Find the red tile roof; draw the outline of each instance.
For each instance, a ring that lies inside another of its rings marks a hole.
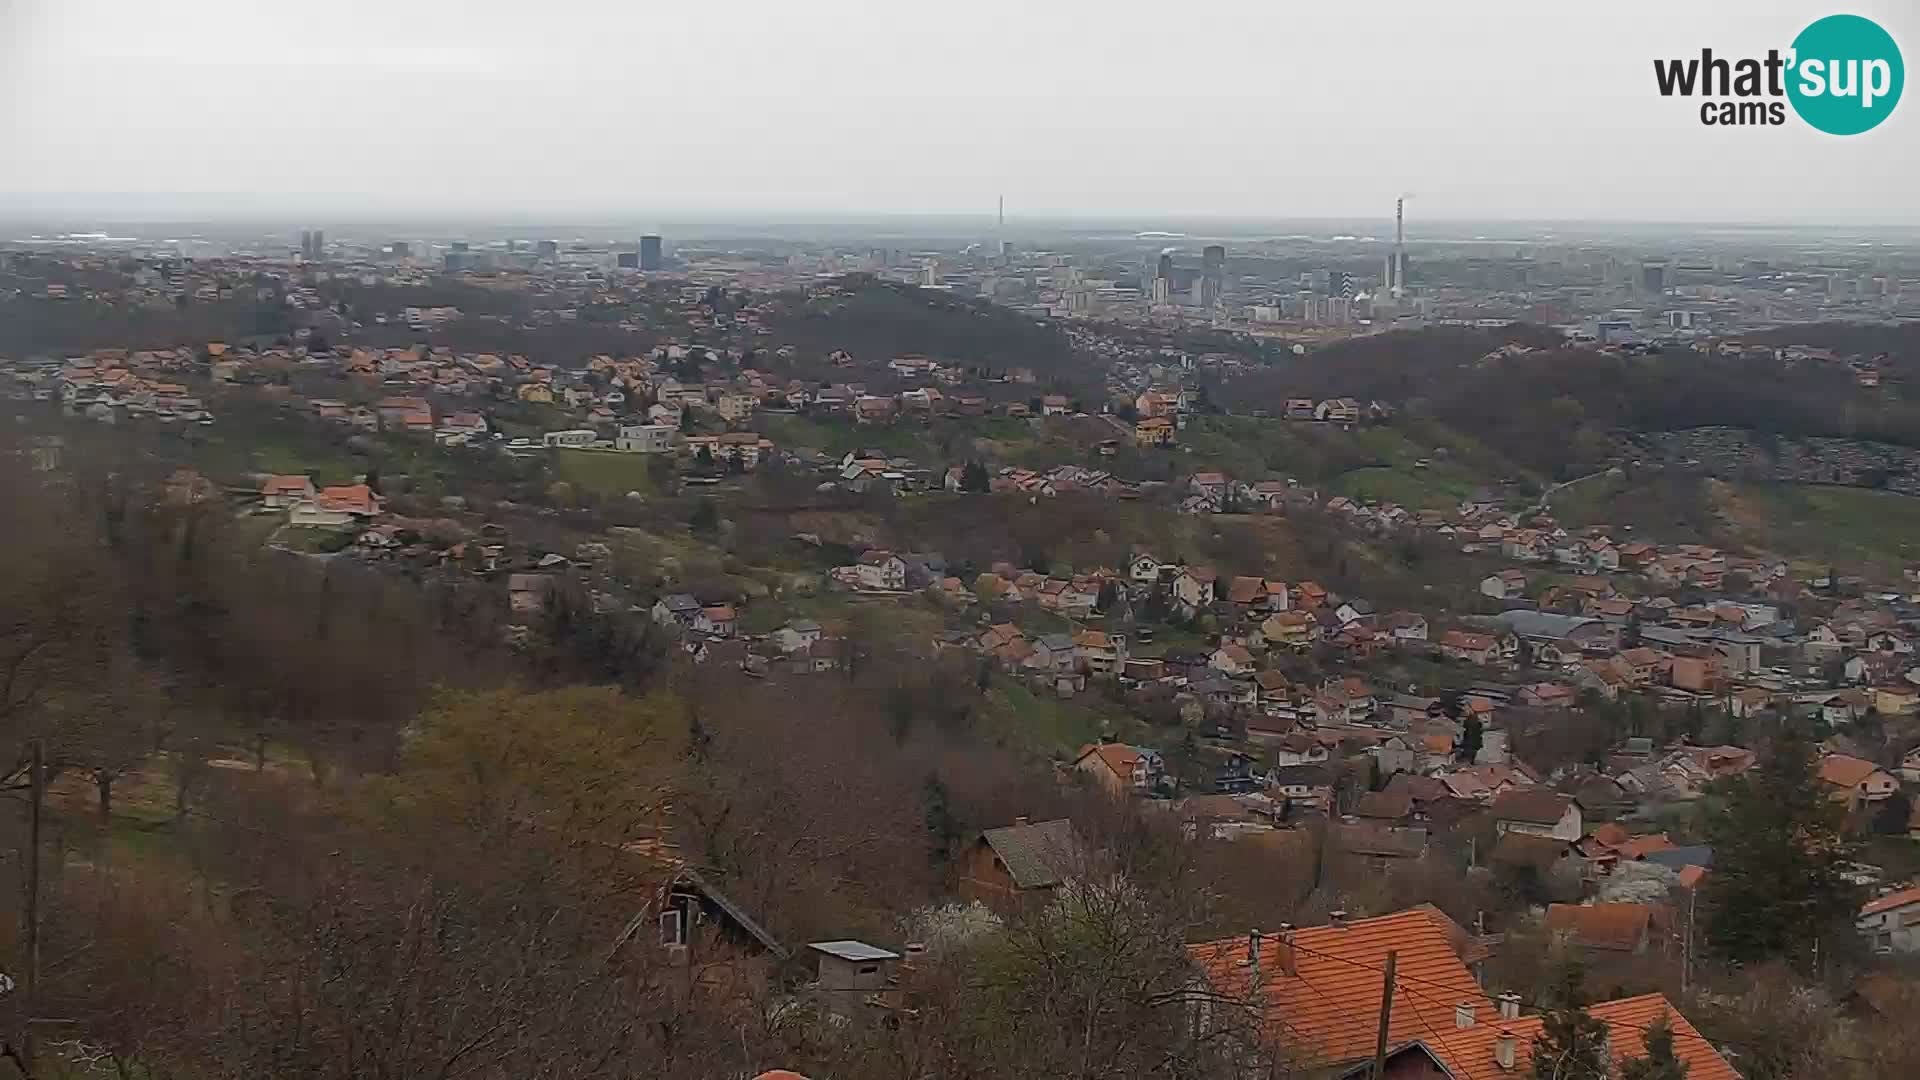
[[[1912,887],[1875,899],[1862,907],[1860,914],[1864,916],[1872,915],[1915,903],[1920,903],[1920,887]]]
[[[1372,1054],[1386,954],[1396,953],[1396,992],[1389,1027],[1390,1046],[1422,1041],[1458,1080],[1507,1080],[1528,1075],[1532,1040],[1542,1027],[1539,1015],[1504,1020],[1461,959],[1444,925],[1450,921],[1429,906],[1345,924],[1295,930],[1289,935],[1261,935],[1259,968],[1248,963],[1250,934],[1189,947],[1190,952],[1220,994],[1244,996],[1256,978],[1268,1034],[1307,1065],[1354,1061]],[[1594,1005],[1589,1013],[1608,1023],[1615,1061],[1646,1055],[1645,1032],[1665,1014],[1675,1034],[1675,1053],[1687,1063],[1689,1080],[1739,1080],[1735,1071],[1659,993]],[[1495,1058],[1496,1043],[1504,1032],[1515,1039],[1515,1069],[1502,1069]],[[1456,1009],[1464,1004],[1471,1013],[1471,1026],[1457,1027]]]
[[[1591,905],[1551,904],[1547,913],[1547,926],[1552,933],[1568,935],[1574,944],[1587,948],[1629,951],[1637,949],[1645,939],[1652,923],[1652,909],[1649,905],[1632,903],[1600,903]]]

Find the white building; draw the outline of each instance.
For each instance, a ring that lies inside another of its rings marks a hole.
[[[559,447],[568,448],[591,447],[598,437],[597,433],[590,429],[572,429],[568,430],[548,432],[543,435],[543,445],[550,448]]]
[[[665,453],[670,451],[672,439],[676,432],[676,428],[661,424],[621,425],[616,441],[616,449],[623,452],[646,453]]]

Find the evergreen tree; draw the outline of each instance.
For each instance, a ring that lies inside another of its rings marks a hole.
[[[701,499],[692,509],[689,520],[689,529],[696,534],[710,534],[718,530],[719,524],[718,509],[712,499]]]
[[[1853,857],[1854,845],[1843,833],[1844,806],[1833,801],[1815,774],[1810,744],[1796,732],[1786,731],[1777,739],[1765,761],[1733,784],[1725,811],[1710,818],[1710,835],[1715,855],[1713,873],[1707,877],[1704,900],[1710,916],[1708,940],[1711,948],[1729,961],[1744,963],[1784,955],[1803,965],[1813,959],[1808,944],[1852,935],[1851,921],[1860,901],[1859,890],[1841,876],[1842,865]]]
[[[963,466],[960,485],[963,492],[972,493],[987,493],[990,489],[990,477],[983,463],[976,461],[969,461]]]
[[[1664,1015],[1647,1030],[1645,1037],[1647,1056],[1643,1058],[1632,1058],[1623,1061],[1620,1069],[1621,1080],[1685,1080],[1689,1066],[1677,1057],[1674,1047],[1674,1036],[1668,1017]]]
[[[1555,1007],[1543,1014],[1541,1033],[1535,1037],[1532,1047],[1532,1076],[1537,1080],[1611,1080],[1608,1059],[1608,1025],[1587,1012],[1583,965],[1577,956],[1569,959],[1563,967],[1553,992]]]
[[[1464,722],[1461,741],[1457,749],[1457,757],[1460,762],[1472,763],[1476,758],[1484,742],[1484,724],[1477,716],[1469,715]]]

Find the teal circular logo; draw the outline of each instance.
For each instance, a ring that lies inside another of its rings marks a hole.
[[[1787,89],[1790,101],[1801,118],[1820,131],[1835,135],[1854,135],[1873,129],[1890,114],[1900,98],[1904,82],[1904,67],[1899,49],[1893,38],[1874,21],[1855,15],[1844,14],[1825,17],[1809,25],[1792,41],[1793,65]]]

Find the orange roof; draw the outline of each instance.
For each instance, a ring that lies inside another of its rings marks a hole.
[[[1602,903],[1590,905],[1551,904],[1547,913],[1547,926],[1553,933],[1569,935],[1575,944],[1583,947],[1627,951],[1635,949],[1645,937],[1651,925],[1652,909],[1649,905],[1630,903]]]
[[[1920,887],[1910,887],[1876,899],[1862,907],[1860,914],[1864,916],[1876,914],[1914,903],[1920,903]]]
[[[1819,771],[1820,778],[1824,781],[1837,786],[1851,788],[1864,781],[1880,768],[1874,762],[1842,754],[1830,754],[1821,759]]]
[[[1386,954],[1395,951],[1398,993],[1389,1026],[1390,1043],[1426,1040],[1431,1047],[1435,1032],[1454,1030],[1456,1003],[1470,1000],[1483,1021],[1494,1016],[1493,1008],[1456,952],[1445,929],[1424,909],[1414,909],[1337,926],[1302,928],[1287,935],[1261,934],[1258,976],[1270,1032],[1293,1052],[1319,1062],[1343,1061],[1371,1054]],[[1189,947],[1191,954],[1222,993],[1245,993],[1253,968],[1248,963],[1250,934]]]
[[[1588,1013],[1608,1025],[1611,1052],[1616,1062],[1647,1055],[1645,1032],[1664,1017],[1674,1034],[1674,1054],[1687,1065],[1687,1080],[1739,1080],[1739,1074],[1663,995],[1656,993],[1589,1006]],[[1537,1015],[1505,1020],[1482,1013],[1471,1028],[1439,1028],[1422,1039],[1460,1080],[1510,1080],[1531,1075],[1531,1044],[1542,1028],[1542,1018]],[[1495,1058],[1495,1046],[1504,1031],[1515,1039],[1514,1069],[1503,1069]],[[1396,1011],[1402,998],[1396,996]]]
[[[1631,834],[1621,825],[1609,822],[1598,827],[1590,834],[1595,841],[1609,848],[1618,848],[1628,842],[1631,838]]]
[[[1130,780],[1141,755],[1131,746],[1119,743],[1104,743],[1084,745],[1076,759],[1076,764],[1083,762],[1092,754],[1116,776],[1124,780]]]
[[[1441,644],[1450,647],[1482,651],[1492,648],[1496,643],[1494,636],[1459,630],[1448,630],[1441,636]]]
[[[1266,594],[1264,579],[1256,577],[1236,576],[1230,583],[1228,598],[1230,602],[1238,604],[1252,603]]]
[[[1671,850],[1677,847],[1665,833],[1633,837],[1618,847],[1619,855],[1630,860],[1636,860],[1652,853]]]
[[[319,490],[316,501],[321,508],[372,515],[379,512],[379,497],[364,483],[355,485],[326,487]]]
[[[1703,881],[1708,872],[1708,868],[1691,864],[1682,868],[1678,876],[1678,883],[1681,888],[1694,889]]]
[[[1504,1020],[1460,958],[1446,919],[1431,907],[1422,907],[1339,926],[1304,928],[1287,935],[1261,935],[1259,969],[1248,963],[1250,934],[1189,947],[1190,953],[1221,993],[1242,997],[1256,977],[1270,1035],[1290,1051],[1318,1064],[1350,1061],[1370,1056],[1387,952],[1397,953],[1395,1005],[1389,1027],[1390,1045],[1422,1041],[1458,1080],[1492,1080],[1526,1074],[1532,1039],[1542,1027],[1538,1016]],[[1689,1066],[1689,1080],[1737,1080],[1736,1072],[1660,994],[1593,1005],[1589,1012],[1610,1024],[1615,1059],[1645,1056],[1644,1031],[1666,1013],[1675,1035],[1675,1051]],[[1516,1070],[1503,1070],[1496,1061],[1495,1044],[1504,1030],[1515,1038]],[[1457,1027],[1456,1008],[1463,1005],[1471,1011],[1471,1027]]]

